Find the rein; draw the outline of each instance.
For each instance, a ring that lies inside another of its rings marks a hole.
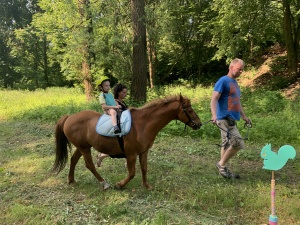
[[[248,139],[250,128],[252,128],[252,123],[245,122],[244,127],[245,128],[247,128],[247,132],[244,138],[236,136],[237,135],[234,135],[230,132],[226,130],[225,130],[216,124],[215,125],[221,130],[227,133],[227,135],[231,135],[237,138],[244,140],[248,140]],[[210,120],[202,124],[202,126],[208,123],[212,122],[212,120]]]

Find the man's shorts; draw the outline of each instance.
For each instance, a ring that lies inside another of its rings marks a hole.
[[[235,149],[239,150],[245,148],[245,144],[243,139],[240,134],[236,126],[236,125],[231,126],[229,125],[227,120],[223,119],[225,120],[219,120],[218,119],[217,124],[221,129],[220,128],[221,132],[222,147],[225,149],[227,149],[230,145]]]

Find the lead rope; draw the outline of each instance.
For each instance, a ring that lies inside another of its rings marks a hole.
[[[232,133],[227,130],[225,130],[219,126],[220,125],[214,124],[221,130],[222,130],[227,133],[228,139],[230,136],[231,135],[237,138],[244,140],[248,140],[248,139],[250,128],[252,128],[252,123],[245,122],[244,127],[245,128],[247,128],[247,132],[244,138],[240,137],[237,136],[232,134]],[[211,122],[213,121],[211,120],[208,121],[202,124],[202,126]]]

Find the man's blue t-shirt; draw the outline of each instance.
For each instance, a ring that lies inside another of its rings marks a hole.
[[[217,106],[217,119],[219,120],[223,119],[228,116],[236,120],[240,120],[240,112],[241,108],[240,101],[240,89],[236,80],[231,78],[226,75],[222,77],[215,83],[214,90],[222,94],[221,95],[218,101]]]

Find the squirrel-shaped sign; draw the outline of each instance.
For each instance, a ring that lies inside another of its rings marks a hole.
[[[278,153],[272,151],[271,146],[271,144],[268,144],[264,146],[261,151],[261,157],[264,159],[263,164],[264,164],[263,169],[272,170],[274,171],[279,170],[285,165],[288,159],[293,159],[296,155],[296,153],[295,148],[289,145],[285,145],[281,147],[280,148],[278,152]]]

